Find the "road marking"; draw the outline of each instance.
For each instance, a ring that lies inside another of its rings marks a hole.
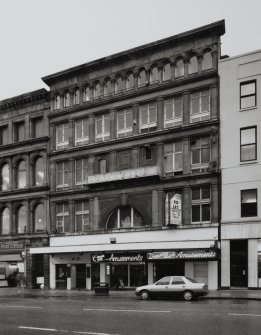
[[[251,314],[245,314],[233,313],[229,313],[229,315],[238,316],[250,316],[257,317],[261,317],[261,315]]]
[[[17,305],[5,305],[1,304],[0,307],[2,307],[7,308],[5,307],[12,308],[22,308],[37,309],[42,309],[42,307],[38,306],[25,306],[25,305],[23,306],[19,305],[21,306]]]
[[[32,327],[20,326],[17,328],[22,329],[28,329],[33,330],[48,331],[57,332],[72,333],[77,334],[94,335],[118,335],[116,334],[100,333],[94,332],[76,331],[63,330],[55,329],[46,328]]]
[[[166,311],[150,310],[130,310],[132,309],[125,310],[121,309],[123,310],[115,309],[116,310],[112,309],[82,309],[85,311],[97,311],[114,312],[137,312],[141,313],[139,312],[148,313],[169,313],[172,311]]]

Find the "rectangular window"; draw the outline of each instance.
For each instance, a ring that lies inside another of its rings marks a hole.
[[[164,149],[164,156],[165,162],[164,167],[165,169],[165,173],[171,173],[177,171],[182,171],[183,167],[183,155],[182,140],[177,142],[165,144]]]
[[[257,216],[257,189],[250,189],[246,190],[241,190],[241,217],[253,217]]]
[[[193,188],[192,191],[192,223],[195,223],[210,222],[210,187],[202,187],[200,188]]]
[[[24,122],[18,122],[20,123],[15,123],[14,130],[14,138],[15,142],[17,142],[24,141],[25,139],[25,129]]]
[[[67,148],[69,145],[69,125],[68,123],[64,123],[56,126],[56,149],[59,150]]]
[[[58,162],[57,165],[57,188],[67,188],[69,185],[69,163],[68,161],[64,161],[62,162]]]
[[[110,138],[110,115],[108,114],[104,114],[102,115],[96,116],[95,122],[96,126],[96,140],[97,142],[109,140]]]
[[[208,136],[203,136],[205,137],[193,138],[191,140],[191,144],[190,142],[191,148],[191,171],[196,173],[197,172],[209,171],[208,170],[209,165],[211,157],[210,159],[211,153],[210,155],[211,150],[210,143],[210,137]]]
[[[76,186],[82,186],[82,185],[87,183],[88,173],[88,159],[86,158],[75,159],[75,182]]]
[[[255,81],[251,81],[240,83],[240,109],[248,108],[256,106],[256,81],[254,80]]]
[[[124,109],[126,110],[119,111],[117,114],[117,134],[118,138],[129,136],[131,136],[133,133],[133,114],[132,109]]]
[[[75,204],[75,220],[76,228],[75,226],[76,232],[84,232],[90,230],[89,219],[89,202],[87,201],[77,201]]]
[[[44,136],[44,133],[43,122],[42,118],[34,118],[36,119],[32,119],[31,123],[32,127],[32,138],[38,138]]]
[[[164,100],[164,127],[166,128],[175,126],[182,125],[182,96],[178,96],[170,98]]]
[[[70,232],[69,231],[69,207],[67,203],[61,203],[56,205],[56,229],[58,233]]]
[[[125,151],[118,152],[117,157],[118,164],[118,168],[119,170],[130,169],[131,167],[131,151],[129,150],[123,150]]]
[[[99,159],[99,170],[100,174],[104,174],[107,173],[107,165],[106,158],[103,158]]]
[[[0,128],[0,145],[4,145],[8,144],[8,128],[7,126],[3,126],[1,127]]]
[[[251,127],[247,128],[241,128],[240,131],[240,160],[241,162],[246,161],[256,160],[257,158],[257,142],[256,127]]]
[[[191,120],[192,123],[195,122],[207,120],[211,119],[210,118],[210,92],[209,88],[204,90],[199,91],[192,93],[191,92],[190,100]]]
[[[156,130],[157,122],[157,112],[156,103],[154,102],[149,102],[151,103],[143,104],[141,105],[139,109],[140,125],[140,133],[152,131]]]
[[[88,143],[89,141],[89,128],[88,119],[82,119],[80,120],[76,120],[75,123],[75,145],[83,145]]]

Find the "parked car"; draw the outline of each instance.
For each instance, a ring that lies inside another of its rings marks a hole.
[[[199,283],[194,279],[183,276],[168,276],[162,278],[153,284],[149,285],[141,286],[136,288],[136,294],[140,299],[145,300],[156,297],[182,297],[186,301],[190,301],[200,296],[208,295],[208,286],[203,283]]]

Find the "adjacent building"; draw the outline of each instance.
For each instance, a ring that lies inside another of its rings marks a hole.
[[[261,50],[234,57],[222,59],[219,64],[220,82],[220,114],[221,150],[222,190],[221,259],[222,266],[221,271],[221,288],[236,287],[261,288],[261,282],[261,170],[260,166],[261,158],[260,144],[261,138]]]

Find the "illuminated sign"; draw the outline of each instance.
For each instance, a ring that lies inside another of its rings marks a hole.
[[[216,258],[218,253],[214,250],[208,250],[194,249],[192,250],[188,250],[172,251],[152,252],[147,254],[147,259],[150,260],[172,259],[197,259]]]
[[[105,262],[115,263],[122,262],[143,262],[145,259],[144,255],[138,254],[137,253],[133,254],[134,253],[128,254],[118,254],[112,253],[110,254],[96,254],[92,255],[92,261],[96,263]]]

